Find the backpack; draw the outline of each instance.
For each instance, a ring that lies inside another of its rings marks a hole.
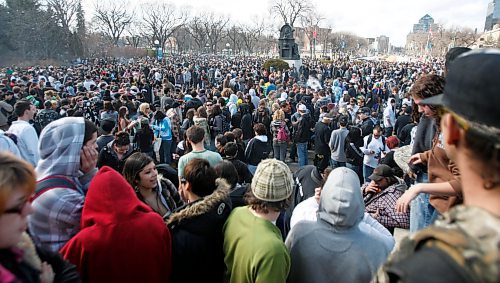
[[[277,141],[282,142],[288,142],[289,140],[289,136],[285,128],[285,123],[282,123],[277,133]]]
[[[33,194],[30,199],[30,202],[34,202],[33,201],[44,193],[52,189],[57,188],[67,188],[75,191],[79,191],[74,183],[74,182],[66,177],[62,176],[50,176],[38,181],[37,180],[36,188]]]

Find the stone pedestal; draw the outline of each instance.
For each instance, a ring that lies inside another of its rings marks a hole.
[[[295,60],[283,59],[284,61],[288,63],[289,67],[295,66],[293,67],[295,67],[297,72],[299,72],[299,70],[302,65],[302,61],[301,59]]]

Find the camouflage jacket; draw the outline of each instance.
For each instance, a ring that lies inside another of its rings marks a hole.
[[[458,269],[468,278],[467,282],[499,282],[500,274],[500,219],[479,207],[469,207],[460,205],[455,207],[438,220],[430,227],[402,240],[399,248],[379,270],[377,275],[371,282],[398,282],[413,281],[400,272],[402,262],[414,256],[416,252],[424,247],[436,249],[444,252]],[[442,270],[443,274],[453,270]],[[411,268],[406,265],[406,269]]]

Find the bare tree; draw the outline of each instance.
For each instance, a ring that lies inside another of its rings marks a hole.
[[[313,11],[313,4],[308,0],[278,0],[276,1],[271,1],[271,7],[270,11],[275,14],[281,17],[285,23],[289,23],[293,27],[296,21],[296,20],[304,16]]]
[[[188,18],[187,11],[183,10],[179,10],[173,5],[169,3],[159,2],[155,2],[143,6],[143,34],[151,43],[155,40],[158,40],[161,47],[164,48],[166,43],[169,39],[178,29],[186,24]]]
[[[264,17],[262,19],[255,21],[253,25],[243,25],[242,28],[243,32],[242,35],[242,39],[244,43],[247,50],[250,54],[254,52],[256,43],[257,43],[259,39],[263,34],[266,26]]]
[[[202,16],[202,26],[203,26],[207,36],[207,38],[211,52],[216,53],[219,42],[224,39],[227,34],[223,32],[225,28],[228,23],[229,23],[230,19],[229,17],[222,15],[217,15],[214,13],[209,13]]]
[[[95,12],[94,17],[96,22],[98,23],[97,28],[107,36],[113,45],[117,46],[120,38],[125,29],[133,20],[134,14],[129,12],[127,8],[130,5],[125,1],[103,0],[99,0],[95,5]]]
[[[230,46],[233,50],[234,53],[241,53],[243,46],[244,37],[244,32],[241,26],[234,24],[227,31],[227,37],[230,44]]]
[[[75,22],[80,0],[47,0],[47,7],[51,8],[58,22],[62,27],[64,29],[70,31],[73,26]]]
[[[209,43],[208,45],[207,38],[204,27],[201,21],[202,21],[202,16],[198,15],[198,16],[193,17],[189,22],[187,26],[187,31],[191,36],[198,48],[198,51],[202,52],[205,47],[208,49]],[[205,50],[206,52],[209,50]]]

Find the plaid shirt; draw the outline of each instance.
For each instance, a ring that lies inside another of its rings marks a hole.
[[[45,128],[40,137],[39,149],[41,158],[36,169],[38,181],[50,176],[63,176],[71,180],[76,186],[76,191],[69,188],[54,188],[45,192],[33,201],[34,213],[28,217],[28,225],[34,241],[38,245],[56,252],[80,230],[80,221],[86,190],[97,170],[96,168],[84,175],[80,170],[80,151],[83,145],[84,133],[84,119],[80,117],[69,117],[57,120],[51,123]]]
[[[387,228],[398,228],[409,229],[410,221],[410,212],[404,213],[400,213],[396,212],[396,202],[403,194],[407,187],[404,181],[398,179],[399,182],[388,187],[365,202],[365,211],[370,214],[382,225]],[[365,183],[361,188],[363,192],[368,183]]]
[[[176,141],[179,141],[180,139],[180,135],[179,137],[180,131],[180,121],[178,116],[174,109],[169,109],[167,112],[167,116],[170,120],[171,124],[171,128],[172,134],[176,139]]]

